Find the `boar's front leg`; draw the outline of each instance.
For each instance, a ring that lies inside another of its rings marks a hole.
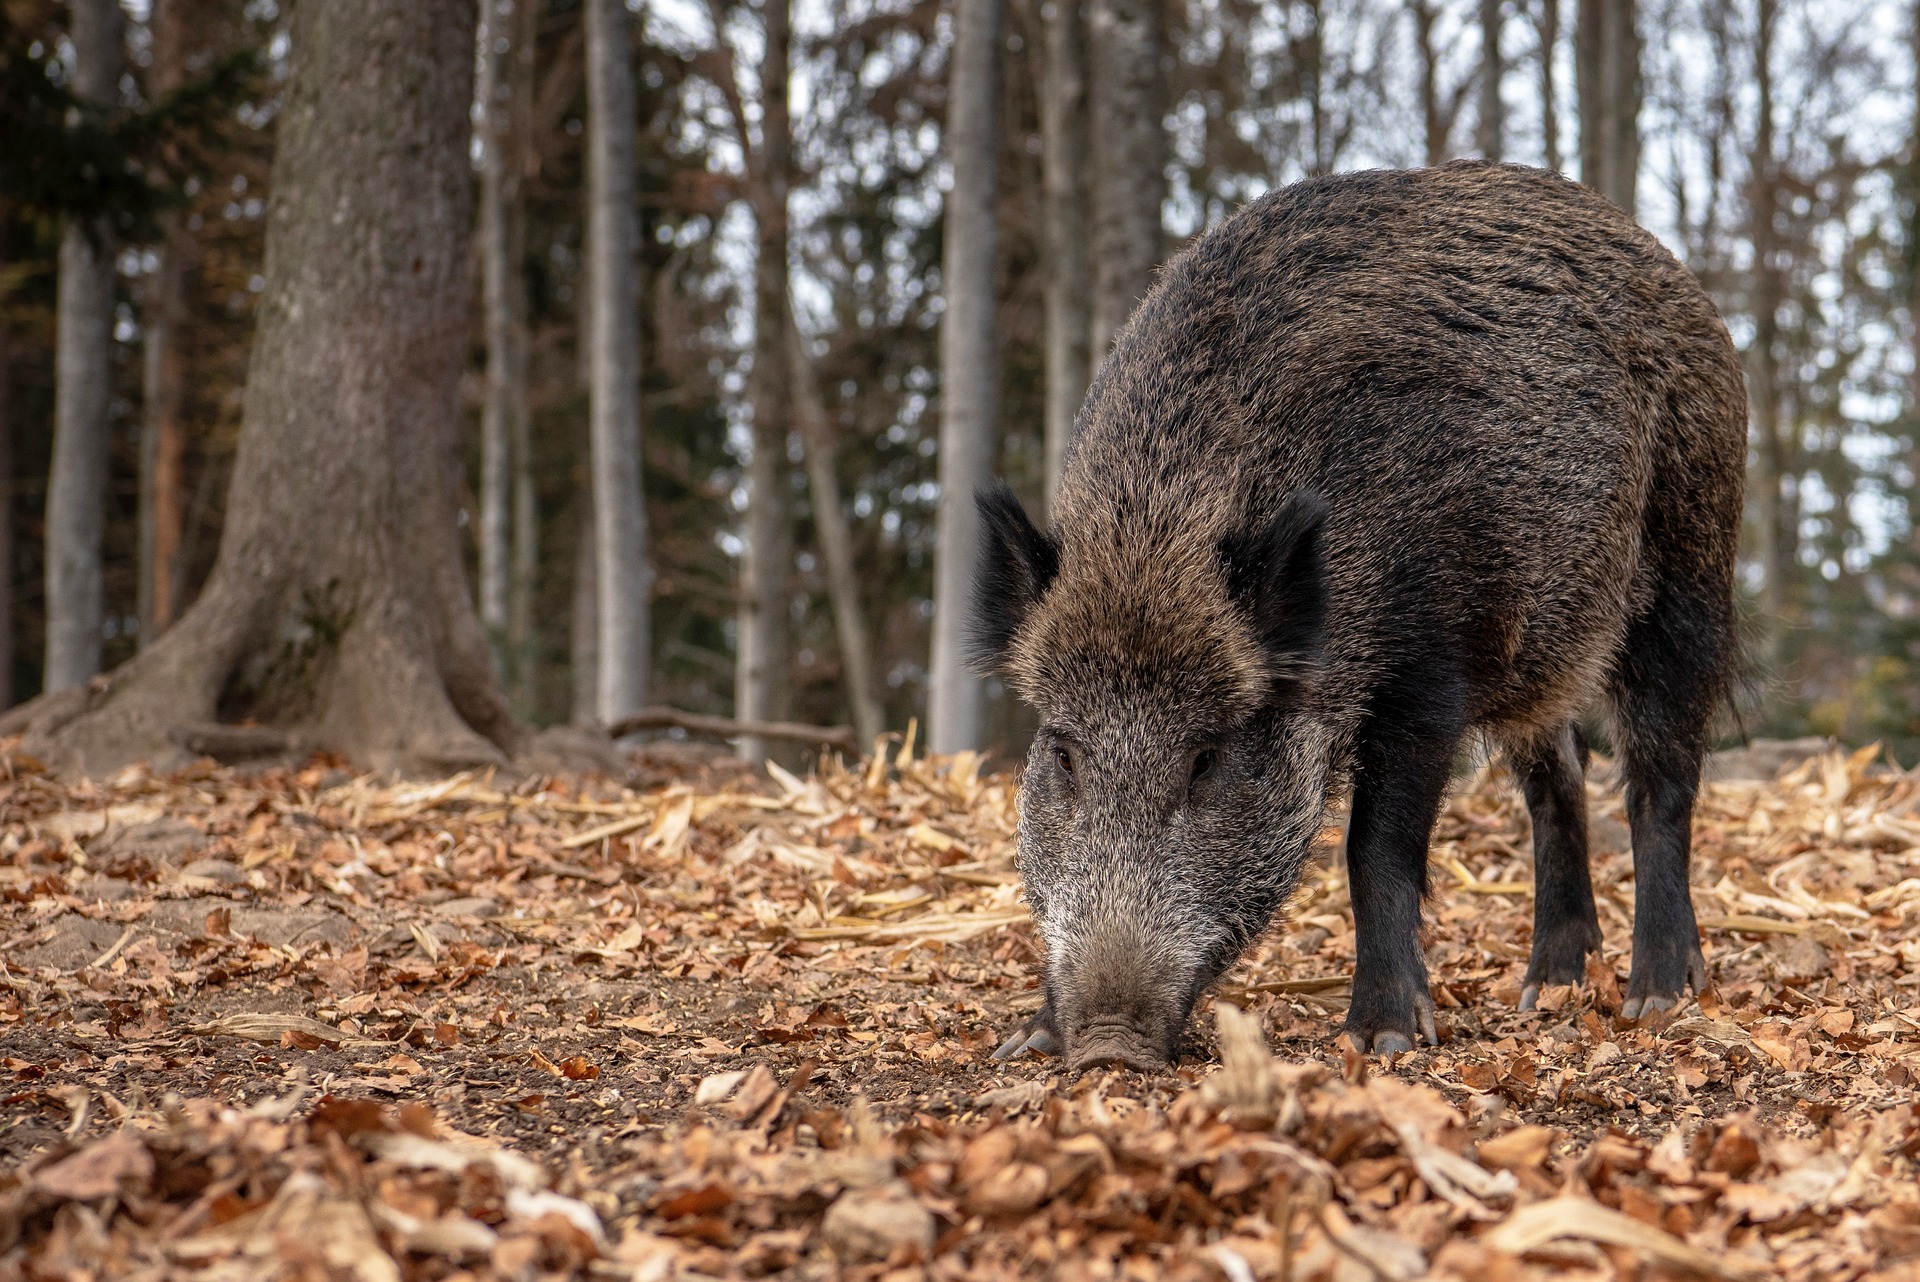
[[[1570,720],[1536,743],[1511,746],[1509,754],[1527,804],[1532,824],[1534,861],[1534,919],[1531,957],[1524,981],[1521,1010],[1534,1010],[1542,986],[1582,982],[1588,953],[1598,951],[1602,943],[1590,877],[1584,779],[1587,750],[1576,726]]]
[[[1344,1029],[1358,1050],[1386,1054],[1410,1051],[1421,1034],[1437,1045],[1433,1003],[1419,938],[1421,903],[1427,888],[1426,872],[1429,841],[1449,776],[1459,734],[1395,735],[1390,728],[1359,748],[1347,848],[1348,872],[1356,935],[1356,960],[1351,1003]]]

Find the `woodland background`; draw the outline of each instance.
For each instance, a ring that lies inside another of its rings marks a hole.
[[[1746,359],[1754,405],[1743,581],[1757,662],[1747,730],[1885,740],[1903,761],[1920,751],[1920,380],[1914,355],[1920,244],[1920,10],[1886,0],[779,0],[482,0],[475,50],[470,223],[459,228],[471,282],[456,512],[467,578],[513,717],[525,724],[616,722],[645,703],[742,718],[852,724],[863,738],[929,713],[934,748],[1020,747],[1023,717],[1002,689],[967,676],[934,633],[972,551],[966,478],[1004,474],[1036,514],[1090,368],[1160,260],[1253,195],[1309,174],[1482,155],[1563,170],[1636,212],[1707,284]],[[208,581],[229,508],[256,309],[263,290],[270,170],[292,57],[292,5],[271,0],[0,1],[0,706],[109,671],[166,632]],[[603,677],[593,476],[596,425],[639,441],[645,524],[617,553],[634,643]],[[61,295],[64,255],[92,253],[104,267],[92,314]],[[594,261],[595,218],[630,219],[632,252]],[[58,467],[56,424],[105,456]],[[590,182],[593,139],[611,138],[611,184]],[[589,92],[624,77],[632,103]]]

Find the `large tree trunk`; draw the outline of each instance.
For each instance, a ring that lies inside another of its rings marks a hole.
[[[58,274],[55,431],[46,507],[46,637],[44,689],[55,692],[85,683],[99,670],[103,614],[102,539],[110,441],[115,250],[106,218],[85,222],[70,219],[63,232]],[[78,98],[105,106],[115,103],[124,56],[121,15],[117,0],[73,0],[71,34],[74,50],[72,89]]]
[[[1088,387],[1092,363],[1092,262],[1087,235],[1089,215],[1089,147],[1085,3],[1081,0],[1052,0],[1050,13],[1036,15],[1045,26],[1036,78],[1043,143],[1043,238],[1047,261],[1045,287],[1045,392],[1044,425],[1046,497],[1050,505],[1058,485],[1067,443]]]
[[[946,135],[954,180],[946,198],[942,275],[946,306],[941,325],[941,430],[928,745],[936,753],[980,748],[984,716],[983,687],[968,665],[968,630],[978,543],[977,491],[987,483],[996,455],[1000,375],[995,341],[1001,0],[958,0]]]
[[[139,460],[139,543],[138,608],[140,645],[149,645],[170,626],[178,612],[180,552],[184,512],[185,396],[184,330],[186,323],[185,277],[194,242],[187,234],[177,210],[161,214],[156,268],[148,279],[144,298],[143,407]],[[178,88],[186,79],[187,0],[154,0],[148,24],[151,40],[150,93],[157,97]]]
[[[860,744],[869,747],[884,730],[884,714],[870,639],[861,603],[851,535],[841,497],[835,463],[836,441],[805,342],[790,314],[787,330],[796,413],[802,425],[815,528],[822,553],[852,719]]]
[[[588,102],[588,252],[592,453],[599,625],[597,714],[609,726],[645,706],[650,660],[649,611],[652,575],[647,556],[641,461],[635,145],[635,105],[628,10],[622,0],[585,0]]]
[[[1581,181],[1632,215],[1636,212],[1636,191],[1640,149],[1638,118],[1641,97],[1640,38],[1637,26],[1636,0],[1579,0],[1576,34],[1576,80],[1579,103]]]
[[[753,369],[753,445],[749,466],[747,544],[742,568],[737,647],[735,717],[743,722],[783,720],[787,691],[787,624],[793,526],[787,500],[791,361],[786,334],[791,324],[787,260],[790,129],[788,99],[791,14],[789,0],[767,0],[763,11],[764,43],[761,71],[761,143],[753,154],[751,177],[757,234],[755,355]],[[767,757],[767,742],[757,736],[741,737],[737,753],[755,764]]]
[[[1537,0],[1538,7],[1533,11],[1538,53],[1538,91],[1540,96],[1545,168],[1558,173],[1564,167],[1560,148],[1556,57],[1559,44],[1560,20],[1560,0]]]
[[[1504,0],[1479,0],[1479,21],[1481,32],[1481,53],[1479,69],[1479,94],[1476,144],[1482,158],[1498,161],[1504,157],[1505,109],[1502,94],[1505,72],[1505,64],[1501,41],[1505,18]]]
[[[378,768],[439,770],[501,762],[521,737],[502,700],[468,591],[457,534],[458,384],[465,356],[474,0],[331,0],[292,8],[291,68],[279,120],[268,212],[266,267],[227,515],[218,558],[205,591],[171,631],[99,686],[41,698],[0,724],[0,732],[24,726],[32,749],[70,769],[103,772],[140,758],[177,758],[169,734],[220,715],[285,727],[295,745],[325,746]]]
[[[1167,139],[1163,123],[1167,94],[1162,58],[1165,41],[1161,0],[1090,0],[1090,117],[1093,148],[1093,244],[1095,264],[1091,344],[1092,364],[1096,366],[1148,287],[1165,250],[1161,208],[1166,194]]]

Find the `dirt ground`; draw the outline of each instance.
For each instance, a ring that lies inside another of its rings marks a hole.
[[[1549,990],[1537,1014],[1516,1011],[1530,928],[1528,824],[1510,780],[1491,768],[1460,784],[1435,835],[1428,949],[1444,1042],[1385,1064],[1352,1056],[1336,1041],[1354,950],[1335,826],[1323,833],[1323,862],[1281,925],[1202,1004],[1184,1060],[1169,1073],[1068,1075],[1048,1058],[996,1063],[990,1051],[1038,1005],[1031,931],[1011,862],[1017,785],[969,756],[928,761],[900,749],[857,767],[753,777],[712,757],[666,747],[637,757],[632,778],[376,782],[326,761],[250,776],[215,768],[63,784],[14,751],[0,765],[0,1278],[91,1277],[1051,1277],[1362,1278],[1589,1276],[1920,1277],[1920,1123],[1911,1100],[1920,1062],[1920,780],[1861,752],[1723,760],[1702,793],[1694,883],[1714,986],[1655,1027],[1617,1020],[1633,889],[1619,800],[1603,765],[1592,782],[1595,874],[1608,950],[1580,989]]]

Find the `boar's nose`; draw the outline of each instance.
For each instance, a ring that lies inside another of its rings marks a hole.
[[[1077,1072],[1099,1067],[1118,1066],[1144,1071],[1156,1071],[1167,1066],[1170,1058],[1154,1039],[1129,1024],[1114,1022],[1100,1022],[1087,1027],[1073,1040],[1071,1066]]]

